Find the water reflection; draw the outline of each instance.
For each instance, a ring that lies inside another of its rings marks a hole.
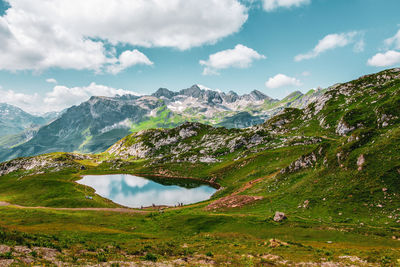
[[[198,202],[209,199],[216,190],[209,186],[204,185],[194,188],[187,188],[175,185],[163,185],[154,181],[139,177],[130,175],[89,175],[82,178],[78,183],[89,186],[95,189],[97,194],[103,197],[110,199],[116,203],[129,207],[138,208],[142,206],[161,205],[176,205],[179,203],[189,204]]]

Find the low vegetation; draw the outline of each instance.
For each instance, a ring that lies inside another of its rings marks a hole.
[[[313,265],[380,265],[395,266],[400,263],[400,84],[400,70],[394,69],[328,88],[322,96],[304,109],[286,109],[263,124],[242,130],[217,128],[197,123],[185,123],[175,128],[144,130],[125,137],[105,152],[97,155],[82,155],[70,153],[54,153],[31,158],[21,158],[0,165],[0,201],[6,202],[0,208],[0,265],[4,262],[44,264],[94,264],[107,262],[115,267],[130,261],[182,265],[285,265],[297,263]],[[178,208],[160,208],[113,210],[121,206],[95,194],[93,189],[75,183],[83,174],[121,173],[170,177],[194,178],[214,183],[221,187],[210,200]],[[277,211],[284,212],[286,219],[277,222],[272,219]],[[84,210],[89,207],[99,210]]]

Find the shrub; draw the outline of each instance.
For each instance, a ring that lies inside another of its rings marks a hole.
[[[158,258],[157,257],[157,256],[151,253],[147,253],[144,257],[144,260],[149,261],[151,261],[156,262]]]

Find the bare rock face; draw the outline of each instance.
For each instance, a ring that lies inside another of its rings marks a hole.
[[[274,216],[273,220],[276,222],[280,222],[286,219],[287,219],[286,215],[282,212],[277,211]]]
[[[317,156],[313,151],[312,153],[308,155],[304,155],[300,157],[300,158],[293,162],[287,167],[281,170],[281,174],[290,173],[297,171],[301,169],[310,168],[308,167],[313,167],[314,165],[317,161]]]
[[[197,132],[189,128],[184,128],[180,130],[179,135],[182,139],[185,139],[191,137],[198,134],[197,133]]]
[[[3,163],[0,164],[0,176],[6,175],[13,172],[18,171],[30,171],[37,174],[43,173],[43,170],[54,169],[55,172],[63,168],[73,167],[77,165],[73,161],[73,159],[82,159],[86,157],[82,155],[82,156],[74,154],[66,154],[64,158],[58,158],[51,155],[43,155],[35,157],[29,158],[22,158]]]
[[[365,165],[365,158],[363,154],[362,154],[358,157],[357,161],[358,171],[361,171],[363,168],[364,163]]]
[[[350,126],[345,122],[342,119],[338,124],[336,128],[336,133],[341,136],[344,136],[351,132],[355,130],[355,128],[354,126]]]

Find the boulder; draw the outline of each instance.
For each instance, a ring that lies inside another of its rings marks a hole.
[[[286,219],[287,219],[286,215],[282,212],[277,211],[274,216],[273,220],[276,222],[280,222]]]
[[[270,239],[269,242],[269,247],[274,248],[282,246],[289,246],[289,244],[280,240],[276,239]]]

